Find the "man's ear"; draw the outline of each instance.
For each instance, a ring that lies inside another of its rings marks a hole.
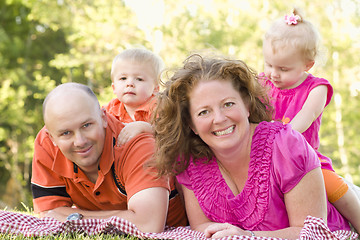
[[[105,108],[101,108],[101,115],[103,128],[106,128],[108,124],[107,119],[106,113],[107,115]]]
[[[308,71],[314,66],[315,62],[316,61],[308,61],[308,62],[305,66],[305,71]]]
[[[54,146],[57,146],[53,138],[53,137],[49,131],[45,128],[45,132],[48,136],[52,142]]]

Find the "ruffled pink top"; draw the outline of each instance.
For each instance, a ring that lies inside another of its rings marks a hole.
[[[280,229],[289,227],[289,222],[284,201],[284,194],[293,189],[306,173],[320,166],[319,158],[301,134],[291,129],[290,125],[284,125],[279,122],[262,122],[256,128],[253,136],[248,173],[248,178],[242,191],[235,197],[222,176],[215,158],[211,159],[208,164],[202,159],[196,159],[194,164],[192,160],[187,170],[177,176],[178,182],[193,191],[203,212],[213,222],[226,222],[241,227],[242,229],[263,231]],[[328,224],[331,230],[350,229],[347,222],[332,205],[328,203]]]

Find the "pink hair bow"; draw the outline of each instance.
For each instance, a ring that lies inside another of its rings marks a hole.
[[[296,25],[298,22],[299,20],[300,22],[301,18],[299,15],[294,15],[294,13],[290,14],[292,15],[285,15],[285,19],[284,19],[287,24],[290,25]]]

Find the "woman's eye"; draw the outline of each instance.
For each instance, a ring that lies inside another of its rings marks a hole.
[[[83,128],[86,128],[90,126],[90,123],[87,123],[83,125]]]
[[[230,107],[234,105],[234,103],[232,102],[228,102],[223,105],[226,107]]]
[[[209,112],[206,110],[202,110],[204,111],[199,112],[198,116],[202,116],[207,114]]]

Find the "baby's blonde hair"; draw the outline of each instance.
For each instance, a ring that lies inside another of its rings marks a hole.
[[[320,46],[321,38],[320,34],[312,23],[304,19],[302,14],[300,13],[298,9],[294,8],[293,14],[301,18],[297,20],[297,24],[287,24],[284,17],[275,21],[270,27],[264,36],[264,42],[268,40],[271,45],[273,52],[275,53],[285,46],[290,46],[295,48],[299,50],[303,57],[305,61],[315,61],[315,59],[318,55]]]
[[[156,75],[156,82],[158,85],[160,78],[162,70],[163,72],[164,67],[164,63],[161,57],[156,54],[153,52],[144,48],[129,48],[131,49],[126,49],[117,55],[115,57],[113,60],[111,70],[111,77],[112,81],[114,81],[113,77],[116,62],[120,60],[127,60],[150,65],[154,71]]]

